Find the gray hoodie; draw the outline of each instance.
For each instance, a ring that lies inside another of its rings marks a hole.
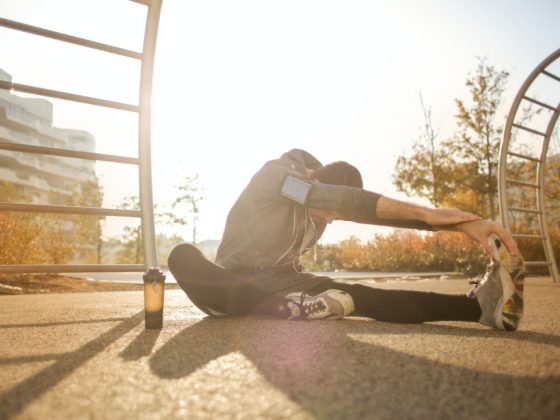
[[[345,220],[361,223],[428,229],[432,228],[421,222],[409,221],[381,220],[376,217],[376,207],[379,194],[359,188],[321,183],[311,180],[306,180],[313,185],[306,207],[280,194],[281,184],[287,173],[300,178],[305,178],[307,169],[315,170],[323,166],[316,158],[304,150],[293,149],[275,160],[269,161],[255,174],[230,211],[221,243],[217,252],[216,263],[228,269],[238,271],[251,271],[257,269],[293,269],[299,267],[299,256],[306,250],[314,245],[325,229],[325,224],[312,221],[309,215],[309,207],[337,212]]]

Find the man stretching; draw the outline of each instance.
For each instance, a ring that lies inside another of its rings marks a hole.
[[[497,329],[516,330],[523,312],[523,283],[526,268],[513,238],[499,223],[483,220],[477,215],[456,209],[435,209],[392,199],[364,189],[360,172],[347,162],[337,162],[324,166],[308,152],[294,149],[267,163],[255,174],[230,211],[214,265],[192,245],[182,244],[175,247],[169,257],[169,268],[179,285],[199,308],[212,316],[237,316],[251,314],[266,314],[288,319],[315,319],[338,318],[352,314],[387,322],[413,323],[448,320],[479,322]],[[301,271],[300,257],[318,241],[327,225],[334,220],[344,220],[362,223],[433,231],[442,230],[462,232],[481,244],[493,260],[483,279],[466,296],[402,290],[385,290],[358,284],[351,284]]]

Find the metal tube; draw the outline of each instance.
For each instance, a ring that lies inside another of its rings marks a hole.
[[[542,234],[545,238],[544,243],[544,249],[547,260],[551,262],[549,269],[552,277],[555,282],[559,282],[560,279],[551,240],[548,231],[548,227],[546,213],[546,209],[544,189],[546,174],[545,168],[546,164],[546,159],[549,143],[555,126],[560,115],[560,111],[556,111],[551,118],[547,127],[546,134],[544,140],[540,162],[537,169],[538,177],[537,175],[538,184],[544,186],[537,191],[537,207],[540,211],[539,216],[539,222]]]
[[[536,209],[521,208],[515,207],[509,207],[509,211],[522,212],[529,213],[533,213],[537,214],[541,212],[540,210]]]
[[[511,179],[506,179],[506,183],[529,187],[537,189],[538,188],[540,188],[540,185],[526,182],[522,181],[515,180]]]
[[[143,52],[144,57],[142,61],[141,72],[139,124],[139,177],[140,205],[142,212],[142,231],[144,247],[144,257],[147,268],[158,266],[154,221],[151,164],[151,98],[156,41],[161,5],[161,0],[154,0],[148,10]]]
[[[137,158],[87,152],[73,150],[30,145],[10,142],[2,137],[0,137],[0,150],[18,151],[19,152],[40,154],[45,155],[50,155],[66,157],[81,159],[103,161],[137,165],[139,161]]]
[[[518,124],[512,124],[512,126],[526,131],[530,132],[534,134],[539,135],[544,137],[546,134],[537,130]]]
[[[548,109],[552,111],[557,111],[555,110],[557,109],[552,106],[542,102],[530,97],[524,96],[523,99],[524,99],[540,106],[544,108]]]
[[[0,18],[0,26],[40,36],[90,48],[135,59],[142,59],[142,54],[134,51],[82,38],[69,35],[22,23],[2,18]]]
[[[547,71],[543,70],[542,73],[555,80],[560,82],[560,77],[557,76]]]
[[[33,212],[83,215],[104,216],[131,217],[140,217],[142,213],[138,210],[113,209],[90,207],[72,206],[52,205],[32,204],[28,204],[4,202],[0,202],[0,211]]]
[[[533,161],[536,162],[540,162],[540,160],[539,158],[535,158],[530,156],[514,152],[509,151],[508,150],[507,155],[513,156],[527,160]]]
[[[517,233],[513,233],[512,235],[513,237],[531,239],[544,239],[546,238],[542,235],[530,234]]]
[[[536,266],[547,265],[551,265],[551,262],[547,261],[527,261],[525,262],[526,266]]]
[[[143,277],[144,283],[144,295],[145,329],[160,329],[163,325],[163,318],[165,275],[159,270],[158,265],[154,220],[151,166],[151,99],[156,42],[161,6],[161,0],[153,0],[148,9],[141,70],[139,124],[139,162],[140,205],[142,212],[142,229],[144,252],[144,260],[146,264],[147,270]]]
[[[102,99],[86,96],[73,94],[66,92],[48,89],[27,85],[2,81],[0,80],[0,89],[10,90],[33,94],[77,102],[85,103],[98,106],[134,112],[139,112],[139,106],[119,102]]]

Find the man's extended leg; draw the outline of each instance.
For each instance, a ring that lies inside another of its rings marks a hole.
[[[354,301],[355,310],[352,315],[367,317],[386,322],[415,323],[445,320],[478,321],[481,315],[481,309],[475,298],[471,299],[465,295],[458,295],[402,290],[389,290],[372,287],[360,284],[353,284],[335,280],[324,276],[316,276],[310,273],[304,273],[290,272],[283,275],[297,277],[302,285],[302,291],[309,295],[314,296],[332,289],[341,290],[349,294]],[[312,284],[312,288],[305,288],[304,284]],[[290,296],[294,296],[293,292]]]
[[[416,323],[422,322],[451,320],[479,322],[497,329],[516,330],[523,315],[523,289],[525,273],[525,265],[521,257],[512,255],[497,237],[493,237],[490,244],[493,250],[493,259],[485,276],[468,295],[455,295],[427,292],[379,289],[359,284],[351,284],[333,280],[325,277],[323,281],[305,292],[312,294],[317,294],[329,289],[338,289],[346,292],[353,298],[355,306],[354,315],[368,317],[387,322]],[[302,278],[312,274],[298,273]]]
[[[334,281],[330,288],[337,288],[350,294],[354,300],[356,309],[354,315],[368,317],[387,322],[414,323],[448,320],[469,321],[477,322],[481,315],[481,309],[476,299],[471,299],[464,295],[456,295],[427,292],[400,290],[389,290],[370,287],[359,284],[351,284]]]

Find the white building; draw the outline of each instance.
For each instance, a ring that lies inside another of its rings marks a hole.
[[[95,171],[95,161],[37,154],[0,150],[0,180],[7,181],[17,186],[30,195],[33,202],[45,204],[53,203],[53,193],[67,196],[87,182],[98,183]],[[47,100],[39,98],[27,98],[18,96],[0,88],[0,141],[30,145],[93,152],[95,148],[95,137],[89,133],[80,130],[53,127],[53,104]],[[11,75],[0,69],[0,80],[11,82]]]

